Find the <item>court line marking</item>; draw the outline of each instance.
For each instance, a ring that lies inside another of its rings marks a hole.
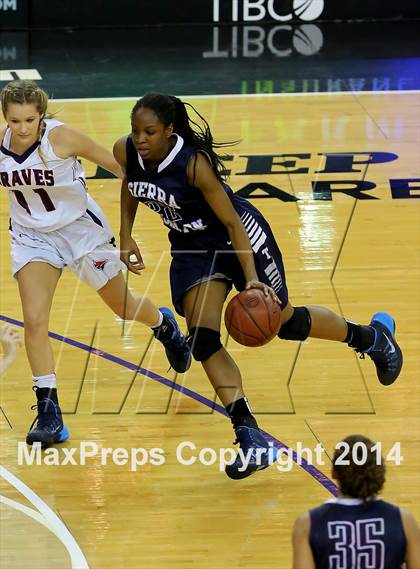
[[[400,95],[413,94],[420,94],[420,89],[414,90],[400,90],[378,91],[344,91],[324,92],[272,93],[224,94],[218,95],[214,94],[204,95],[177,95],[178,98],[199,99],[226,98],[242,98],[259,97],[263,98],[270,97],[293,97],[316,96],[321,96],[358,95],[381,95],[396,94]],[[50,97],[49,102],[84,102],[89,101],[93,102],[118,101],[136,101],[139,97],[131,96],[133,97],[115,97],[59,98],[57,99]]]
[[[133,363],[114,355],[83,343],[52,332],[48,332],[49,337],[81,349],[143,375],[160,383],[202,404],[227,417],[227,411],[220,405],[200,394],[159,375],[154,372],[141,367]],[[313,465],[309,464],[304,458],[300,456],[292,449],[292,453],[293,461],[300,466],[334,496],[338,496],[338,489],[335,483]],[[267,440],[272,443],[278,449],[283,449],[287,451],[291,448],[266,431],[261,430]],[[0,314],[0,320],[4,321],[23,328],[23,322],[11,318],[4,315]]]
[[[4,496],[0,496],[0,502],[21,512],[37,521],[53,533],[59,539],[66,549],[70,556],[72,569],[89,569],[87,561],[83,553],[75,539],[60,518],[55,513],[36,493],[23,482],[4,467],[0,465],[0,477],[4,479],[10,484],[34,506],[36,510],[28,507],[14,500],[12,500]]]

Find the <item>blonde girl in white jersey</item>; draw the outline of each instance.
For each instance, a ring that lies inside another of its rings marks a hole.
[[[0,95],[3,115],[8,126],[0,130],[0,187],[9,193],[11,248],[13,274],[17,281],[23,310],[26,353],[31,367],[37,399],[37,416],[27,437],[27,443],[41,442],[43,446],[66,440],[69,435],[63,423],[57,396],[53,354],[48,336],[49,315],[55,290],[63,269],[70,268],[80,279],[94,288],[109,307],[121,318],[138,321],[152,328],[155,335],[164,345],[168,359],[175,371],[184,372],[190,365],[190,351],[171,311],[167,308],[157,309],[147,297],[133,297],[127,289],[121,270],[123,269],[110,227],[101,209],[87,193],[83,170],[76,157],[85,158],[121,178],[123,174],[111,153],[84,134],[56,120],[47,117],[48,95],[32,81],[13,81],[5,86]],[[138,254],[137,270],[144,268],[140,254]]]

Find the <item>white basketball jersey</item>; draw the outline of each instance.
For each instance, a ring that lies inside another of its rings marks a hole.
[[[43,232],[51,232],[67,225],[77,219],[84,214],[88,206],[88,197],[83,168],[74,156],[64,159],[56,157],[49,139],[49,132],[54,128],[64,123],[54,119],[45,119],[45,129],[41,141],[33,144],[23,155],[18,155],[10,150],[11,131],[8,127],[0,148],[0,185],[8,191],[10,203],[10,216],[12,220],[23,226],[33,228]]]

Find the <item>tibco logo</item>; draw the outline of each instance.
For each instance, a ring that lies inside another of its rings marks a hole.
[[[239,57],[250,58],[256,58],[262,56],[265,52],[269,52],[276,57],[290,57],[296,52],[306,56],[312,55],[320,51],[323,45],[323,35],[321,29],[315,24],[279,24],[271,27],[260,25],[253,25],[213,26],[213,39],[212,50],[207,50],[202,53],[203,58],[235,58]]]
[[[0,10],[7,11],[7,10],[11,10],[16,11],[17,9],[17,0],[0,0]]]
[[[271,18],[276,21],[286,22],[291,20],[297,16],[300,20],[307,21],[311,21],[315,20],[322,14],[324,7],[324,0],[293,0],[293,13],[282,13],[281,5],[284,0],[230,0],[231,4],[231,12],[227,17],[220,13],[221,4],[220,0],[213,0],[213,22],[228,21],[230,17],[232,22],[242,21],[246,22],[253,21],[259,21],[267,18]],[[240,14],[240,4],[243,6]]]

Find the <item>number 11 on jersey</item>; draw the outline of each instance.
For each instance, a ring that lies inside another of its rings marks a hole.
[[[37,194],[38,194],[44,206],[46,211],[49,212],[53,211],[56,209],[47,191],[43,188],[39,188],[32,190]],[[18,203],[22,207],[27,211],[28,215],[32,215],[28,204],[25,198],[23,193],[19,190],[12,190],[15,196]]]

